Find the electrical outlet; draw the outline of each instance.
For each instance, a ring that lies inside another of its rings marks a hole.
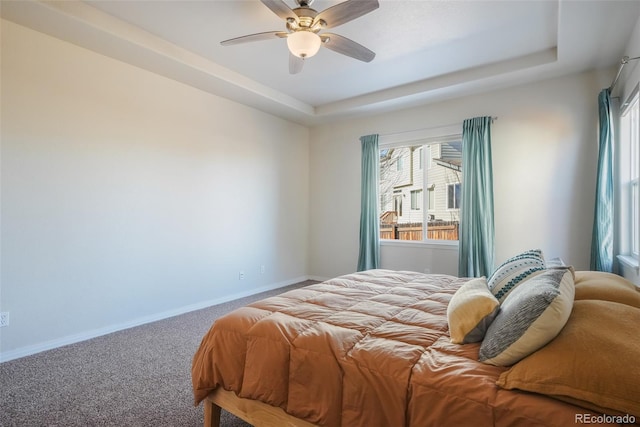
[[[265,265],[261,265],[260,269],[260,273],[263,274],[265,273]]]
[[[1,312],[0,315],[0,327],[10,326],[9,325],[9,312]]]
[[[238,275],[239,280],[244,280],[245,275],[244,271],[240,271]]]

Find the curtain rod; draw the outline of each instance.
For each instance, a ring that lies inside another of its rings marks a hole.
[[[639,57],[630,58],[629,56],[623,56],[620,62],[620,64],[616,75],[612,83],[609,88],[609,91],[612,92],[614,88],[618,81],[624,67],[629,61],[632,61],[640,59],[640,55]]]
[[[443,128],[447,128],[455,126],[462,125],[462,121],[458,123],[452,124],[439,126],[435,126],[431,128],[417,129],[413,130],[403,131],[386,134],[380,134],[378,135],[384,137],[393,136],[397,136],[403,134],[414,133],[416,132],[427,131],[435,129]],[[492,123],[497,120],[498,120],[498,116],[491,116],[491,119]]]

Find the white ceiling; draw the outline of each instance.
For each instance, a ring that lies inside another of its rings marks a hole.
[[[364,63],[323,48],[317,55],[307,60],[301,73],[293,76],[288,71],[288,52],[285,39],[277,39],[223,47],[219,41],[252,33],[285,30],[284,22],[258,0],[229,1],[213,0],[134,1],[110,0],[47,2],[37,0],[1,1],[2,17],[118,59],[300,123],[315,124],[350,115],[416,105],[596,68],[610,67],[619,63],[634,26],[640,15],[640,1],[588,0],[561,1],[481,0],[438,1],[381,0],[378,9],[362,17],[330,30],[366,46],[377,54],[372,63]],[[316,0],[311,7],[320,11],[341,1]],[[289,7],[296,7],[294,0],[285,0]]]

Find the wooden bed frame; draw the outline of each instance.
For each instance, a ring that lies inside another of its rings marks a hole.
[[[204,427],[220,427],[220,422],[221,408],[242,419],[248,423],[256,427],[271,427],[275,426],[298,427],[315,427],[315,425],[288,414],[281,408],[272,406],[259,401],[239,397],[232,391],[227,391],[222,388],[218,388],[203,400],[204,410]]]

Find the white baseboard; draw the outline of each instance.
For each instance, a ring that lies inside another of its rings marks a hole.
[[[0,363],[28,356],[49,350],[76,343],[145,324],[165,319],[190,312],[268,291],[274,290],[308,280],[321,280],[308,276],[300,277],[264,286],[250,290],[236,293],[213,299],[142,317],[133,320],[64,337],[4,352],[0,352]]]

